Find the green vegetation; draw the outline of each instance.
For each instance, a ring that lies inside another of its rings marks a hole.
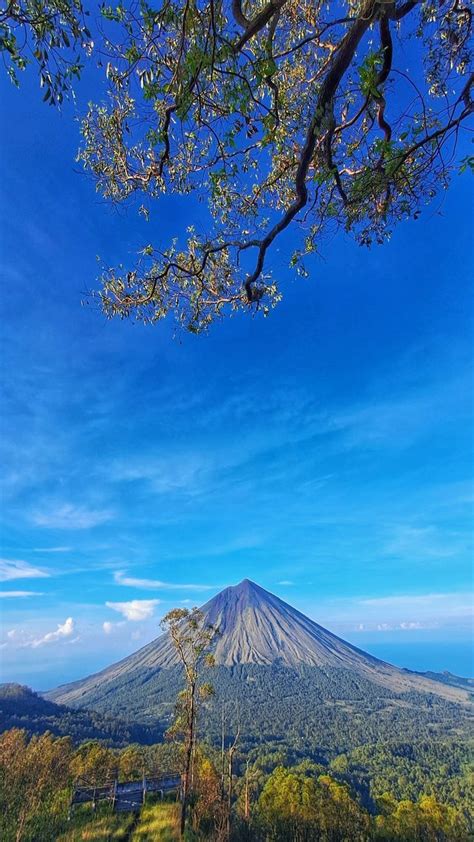
[[[57,837],[56,842],[111,842],[116,840],[126,842],[176,842],[179,838],[179,804],[165,802],[145,805],[137,818],[136,814],[112,814],[109,806],[96,809],[98,814],[92,814],[89,808],[85,808],[73,816],[66,831]]]
[[[100,842],[100,840],[128,841],[130,832],[133,827],[135,818],[133,814],[123,814],[115,815],[110,812],[110,807],[103,808],[99,806],[96,814],[92,814],[90,808],[84,809],[74,815],[68,825],[69,829],[57,837],[57,842]]]
[[[395,742],[363,746],[336,757],[328,764],[298,757],[295,751],[260,746],[244,752],[238,742],[230,779],[229,749],[235,750],[236,740],[226,739],[224,750],[204,744],[194,745],[185,838],[189,840],[234,840],[320,842],[395,840],[409,842],[468,842],[474,829],[472,747],[461,741],[405,743]],[[29,739],[24,731],[13,729],[0,736],[0,837],[3,842],[78,842],[82,840],[120,839],[141,842],[154,839],[172,840],[179,839],[180,807],[175,803],[147,803],[140,814],[112,814],[110,804],[100,803],[95,813],[86,805],[74,808],[70,822],[67,817],[72,783],[79,775],[98,785],[116,776],[121,780],[141,779],[142,774],[155,775],[183,768],[183,745],[174,743],[113,749],[94,741],[75,748],[70,740],[46,734]]]
[[[339,754],[366,743],[371,744],[399,739],[408,741],[431,740],[448,736],[456,739],[473,733],[469,709],[429,693],[413,692],[401,694],[373,682],[349,669],[324,668],[301,666],[298,670],[276,664],[267,666],[248,664],[231,667],[215,666],[212,671],[212,681],[216,694],[205,702],[205,716],[200,719],[200,734],[212,742],[218,740],[221,730],[221,711],[223,702],[231,710],[238,710],[241,729],[240,744],[247,750],[259,745],[289,748],[303,756],[308,754],[327,761]],[[152,729],[158,721],[163,732],[170,724],[174,714],[175,700],[183,685],[182,672],[177,668],[152,672],[148,669],[135,670],[124,682],[121,678],[108,682],[105,694],[100,685],[87,693],[86,705],[123,718],[131,714]]]
[[[134,742],[145,743],[157,742],[162,737],[163,729],[127,722],[109,714],[95,711],[75,710],[51,702],[43,698],[26,686],[11,684],[0,684],[0,732],[14,728],[24,729],[30,734],[40,734],[49,732],[57,736],[70,736],[74,743],[78,743],[88,739],[98,739],[118,747]]]
[[[395,799],[417,801],[424,796],[433,796],[439,801],[457,807],[468,815],[474,803],[474,742],[468,741],[439,739],[432,741],[420,741],[410,742],[393,740],[389,742],[361,746],[349,753],[340,755],[329,764],[330,773],[351,784],[360,794],[365,804],[370,808],[374,807],[388,791]]]
[[[146,805],[141,812],[140,819],[131,837],[131,842],[155,842],[155,840],[160,840],[160,842],[174,842],[179,839],[179,805],[175,804],[164,803],[159,805]]]
[[[150,803],[145,805],[138,816],[134,814],[113,814],[108,806],[99,805],[95,814],[87,807],[77,811],[68,823],[68,829],[57,837],[56,842],[121,842],[158,842],[176,842],[179,838],[179,804],[166,802]]]
[[[83,57],[91,52],[93,45],[90,32],[86,25],[86,18],[89,13],[84,10],[81,0],[11,0],[0,10],[0,53],[7,72],[12,82],[18,87],[20,73],[32,64],[37,66],[44,101],[52,105],[60,104],[71,92],[72,85],[80,77],[83,66]]]

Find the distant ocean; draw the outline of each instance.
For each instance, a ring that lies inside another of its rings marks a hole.
[[[472,643],[464,641],[445,642],[431,641],[400,643],[395,642],[377,643],[370,643],[366,641],[363,645],[357,644],[366,651],[381,659],[389,662],[397,666],[419,671],[425,671],[430,670],[438,672],[448,671],[462,677],[474,677],[474,648]],[[351,642],[355,642],[353,637]]]

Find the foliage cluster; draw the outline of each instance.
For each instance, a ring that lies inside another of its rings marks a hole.
[[[91,53],[93,46],[90,32],[86,24],[87,13],[84,9],[81,0],[9,0],[0,11],[0,54],[10,78],[15,85],[19,85],[18,71],[24,71],[29,64],[37,65],[44,101],[52,105],[60,105],[66,95],[71,93],[73,83],[79,79],[83,66],[83,55]]]
[[[27,687],[16,684],[2,684],[0,688],[0,732],[14,728],[24,729],[31,734],[41,734],[48,731],[57,736],[70,736],[75,744],[90,739],[98,739],[118,747],[134,742],[143,743],[155,743],[162,737],[163,729],[125,721],[112,715],[91,710],[73,710],[63,705],[59,705],[45,699]]]
[[[218,749],[200,744],[194,752],[186,837],[190,840],[224,840],[266,842],[309,842],[316,839],[325,842],[392,840],[409,842],[466,842],[469,838],[469,818],[466,805],[447,803],[426,790],[420,795],[409,798],[390,789],[390,752],[382,747],[364,747],[351,759],[346,758],[344,774],[338,771],[343,764],[334,762],[329,770],[311,761],[280,764],[277,755],[240,756],[234,773],[230,828],[225,820],[227,782],[222,776],[221,753]],[[75,750],[70,740],[45,734],[28,740],[25,732],[13,729],[0,736],[0,836],[6,842],[45,842],[55,839],[67,842],[103,837],[140,841],[155,838],[158,831],[171,840],[178,837],[179,821],[177,805],[159,811],[150,804],[144,809],[138,822],[129,816],[116,817],[103,810],[96,816],[83,808],[67,823],[69,785],[79,775],[99,784],[115,773],[127,780],[141,777],[143,771],[154,774],[182,766],[182,758],[176,745],[132,746],[117,751],[92,741]],[[378,781],[371,810],[367,809],[360,792],[343,780],[351,763],[369,766],[371,756],[378,769]],[[419,757],[430,762],[429,747],[419,747]],[[465,764],[460,745],[453,763]],[[385,770],[385,783],[380,779]]]
[[[98,786],[115,778],[122,781],[140,779],[145,771],[149,776],[176,772],[182,767],[178,746],[166,744],[147,746],[130,745],[122,749],[113,749],[96,741],[90,741],[75,749],[70,738],[65,737],[59,738],[47,733],[29,738],[24,730],[12,729],[0,735],[0,838],[6,842],[26,840],[36,842],[56,839],[66,827],[72,782],[80,778]]]

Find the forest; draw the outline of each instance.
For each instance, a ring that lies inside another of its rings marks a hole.
[[[470,748],[465,743],[405,744],[398,742],[363,746],[346,755],[340,755],[327,766],[281,751],[260,749],[244,754],[235,742],[219,747],[197,742],[193,758],[193,789],[189,803],[186,840],[281,840],[338,842],[342,840],[431,840],[451,842],[472,839],[473,773],[469,770]],[[97,785],[114,776],[124,781],[181,769],[183,745],[174,741],[147,746],[131,745],[119,750],[94,740],[75,746],[70,738],[45,734],[29,737],[24,730],[11,729],[0,735],[0,835],[4,842],[28,842],[112,838],[130,839],[132,817],[113,815],[108,804],[93,812],[89,806],[79,807],[68,820],[72,781],[80,776]],[[142,812],[143,832],[137,839],[178,839],[177,806],[149,803]],[[169,835],[153,835],[146,836],[147,817],[159,820],[165,809],[173,815]]]
[[[469,710],[438,696],[414,691],[401,694],[374,683],[348,669],[325,669],[301,665],[297,671],[275,663],[270,665],[241,664],[228,668],[217,664],[212,670],[212,683],[216,690],[215,696],[206,699],[206,715],[200,726],[209,740],[218,739],[221,731],[221,710],[223,702],[234,714],[227,717],[230,731],[236,726],[237,710],[241,728],[241,739],[249,749],[260,743],[275,743],[300,751],[310,751],[319,759],[330,759],[365,742],[372,743],[393,739],[433,739],[439,736],[459,737],[470,732]],[[153,731],[159,722],[161,733],[168,727],[173,716],[174,702],[182,682],[180,668],[166,670],[135,672],[124,682],[119,678],[109,684],[106,696],[100,684],[88,695],[87,706],[126,721],[132,716]]]
[[[49,701],[25,686],[10,683],[0,685],[0,731],[16,728],[25,730],[29,733],[40,734],[48,731],[57,736],[70,736],[75,743],[91,739],[98,739],[117,747],[123,747],[130,743],[151,743],[161,738],[163,729],[126,721],[112,715],[91,710],[73,710],[63,705],[59,705]]]

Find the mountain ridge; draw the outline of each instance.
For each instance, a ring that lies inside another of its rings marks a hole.
[[[149,744],[157,741],[162,733],[159,729],[125,721],[104,712],[90,711],[84,708],[74,710],[45,698],[27,686],[12,682],[0,684],[0,733],[13,728],[25,729],[29,734],[43,734],[49,732],[57,736],[69,736],[76,743],[96,739],[118,747],[134,742]]]

